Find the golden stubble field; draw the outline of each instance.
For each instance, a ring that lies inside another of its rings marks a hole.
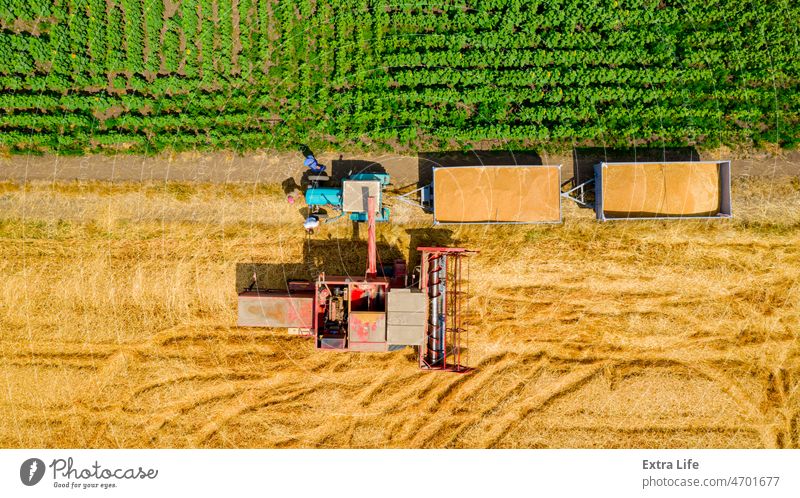
[[[408,244],[425,240],[480,249],[470,265],[469,362],[477,370],[467,375],[419,372],[412,350],[381,354],[316,352],[310,342],[278,330],[236,328],[236,263],[270,263],[288,273],[363,271],[363,242],[355,244],[349,222],[323,228],[309,241],[303,234],[298,206],[288,206],[278,187],[242,185],[60,183],[0,184],[0,447],[800,447],[800,184],[795,180],[750,180],[734,184],[735,220],[597,223],[589,211],[566,207],[563,226],[432,229],[428,218],[403,205],[395,206],[395,224],[378,226],[384,259],[408,252]]]

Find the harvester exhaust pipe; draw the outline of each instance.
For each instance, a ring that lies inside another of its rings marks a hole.
[[[426,353],[425,362],[431,367],[443,366],[445,359],[445,340],[446,324],[445,319],[446,279],[447,257],[445,253],[437,255],[430,255],[428,261],[428,274],[427,279],[429,303],[429,316]]]

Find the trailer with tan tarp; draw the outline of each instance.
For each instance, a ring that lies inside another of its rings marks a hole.
[[[595,195],[594,207],[598,220],[692,218],[726,218],[732,216],[730,184],[731,180],[730,161],[700,161],[696,162],[660,162],[602,163],[595,165],[594,189]]]
[[[473,166],[433,168],[432,196],[434,224],[487,223],[513,224],[518,223],[561,223],[560,186],[560,165],[513,165],[509,166]]]
[[[551,166],[457,166],[433,168],[432,183],[400,196],[399,200],[419,206],[433,214],[434,224],[471,224],[561,223],[562,219],[561,197],[573,200],[583,208],[594,209],[597,220],[666,219],[723,219],[732,217],[731,196],[731,161],[604,162],[594,165],[594,177],[580,184],[575,177],[561,183],[561,165]],[[411,201],[412,196],[419,196],[419,201]]]

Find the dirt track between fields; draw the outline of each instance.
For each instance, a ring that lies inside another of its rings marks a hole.
[[[304,169],[300,152],[268,152],[239,155],[228,152],[213,153],[195,153],[163,154],[151,157],[131,155],[91,155],[75,157],[21,155],[0,158],[0,180],[93,180],[116,181],[191,181],[221,183],[234,182],[279,183],[292,177],[299,181]],[[644,149],[622,152],[600,149],[578,148],[570,155],[552,155],[545,153],[496,151],[421,153],[417,156],[386,154],[317,154],[320,162],[332,168],[335,176],[342,177],[348,173],[377,168],[389,173],[395,185],[402,186],[428,181],[432,166],[524,164],[562,164],[562,179],[566,180],[574,176],[581,182],[590,178],[592,165],[601,161],[644,161],[729,159],[731,154],[699,153],[694,149]],[[767,177],[800,176],[800,151],[791,151],[778,156],[766,153],[754,154],[732,160],[733,176],[758,176]]]

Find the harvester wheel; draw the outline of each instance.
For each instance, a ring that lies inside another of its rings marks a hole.
[[[308,178],[309,181],[318,181],[322,182],[330,180],[328,175],[321,174],[323,175],[309,175]]]

